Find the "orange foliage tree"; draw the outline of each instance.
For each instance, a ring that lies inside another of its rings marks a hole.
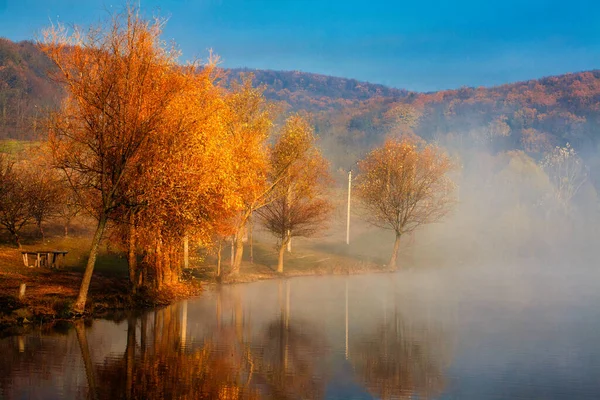
[[[357,177],[356,194],[361,202],[366,219],[372,224],[378,227],[392,230],[395,234],[395,241],[389,265],[390,269],[395,269],[400,241],[402,235],[413,231],[421,225],[438,221],[448,213],[455,202],[453,193],[454,185],[447,174],[456,167],[450,158],[440,149],[433,145],[428,145],[421,148],[410,139],[389,139],[380,147],[370,152],[359,164],[359,173]]]
[[[232,267],[232,274],[239,272],[244,250],[243,239],[249,219],[254,211],[264,205],[274,186],[268,182],[267,177],[269,169],[269,163],[267,151],[267,143],[272,125],[272,121],[275,111],[273,104],[267,102],[263,94],[263,88],[252,88],[252,76],[243,77],[241,84],[233,82],[232,89],[226,97],[228,111],[226,127],[232,151],[232,173],[230,177],[231,183],[235,185],[242,206],[234,215],[228,228],[221,232],[227,234],[234,230],[235,254]]]
[[[57,166],[63,169],[69,181],[98,221],[80,290],[73,311],[83,312],[99,246],[108,221],[116,210],[131,197],[125,192],[132,188],[125,183],[138,173],[136,165],[146,156],[150,138],[164,132],[172,119],[172,108],[187,81],[180,76],[186,72],[176,65],[177,50],[164,45],[160,38],[163,23],[159,20],[149,21],[143,19],[135,9],[127,8],[124,12],[113,15],[106,23],[83,30],[76,27],[71,34],[62,26],[53,26],[45,31],[41,47],[58,68],[57,79],[66,86],[67,97],[60,111],[50,117],[50,140]]]
[[[315,146],[315,138],[308,122],[297,114],[288,118],[279,139],[272,148],[271,155],[272,180],[278,181],[271,195],[271,201],[257,211],[262,223],[278,240],[279,254],[277,272],[283,272],[283,258],[285,248],[293,236],[311,236],[323,228],[332,210],[332,205],[326,196],[331,182],[327,163]]]
[[[231,178],[235,174],[234,151],[236,145],[229,139],[226,128],[227,108],[222,91],[214,84],[216,76],[214,68],[210,65],[186,77],[188,81],[185,91],[179,96],[172,109],[173,121],[163,133],[152,138],[148,151],[148,156],[138,165],[139,173],[130,183],[131,187],[132,203],[137,205],[133,218],[123,222],[124,227],[129,230],[128,236],[131,279],[139,284],[142,271],[150,267],[155,288],[159,289],[165,284],[172,284],[179,281],[182,261],[182,245],[184,238],[206,245],[210,243],[215,233],[221,231],[222,221],[232,218],[233,213],[241,207],[242,203],[237,185]],[[138,248],[142,249],[144,269],[137,269],[135,254]]]

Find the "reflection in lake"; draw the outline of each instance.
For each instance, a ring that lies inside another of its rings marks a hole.
[[[486,296],[479,295],[476,303],[469,291],[460,292],[441,278],[439,282],[416,274],[382,274],[361,276],[299,278],[222,287],[206,293],[203,297],[137,315],[124,316],[118,321],[96,320],[35,330],[26,335],[0,339],[0,399],[200,399],[365,399],[378,398],[383,399],[594,398],[600,389],[591,375],[600,370],[599,356],[590,319],[573,317],[572,309],[537,307],[524,282],[507,302],[497,301],[503,289],[497,282],[476,282]],[[583,304],[574,304],[580,312]]]
[[[7,399],[23,398],[160,399],[194,399],[198,398],[239,399],[271,398],[289,399],[347,398],[349,393],[386,398],[416,394],[422,397],[443,391],[443,373],[449,358],[447,330],[435,319],[412,318],[417,306],[424,307],[423,301],[409,300],[407,292],[400,298],[395,287],[386,282],[383,290],[368,290],[386,280],[376,276],[364,277],[303,278],[223,287],[207,293],[203,297],[116,321],[99,320],[76,323],[61,333],[52,330],[0,340],[0,350],[8,357],[1,363],[0,394]]]

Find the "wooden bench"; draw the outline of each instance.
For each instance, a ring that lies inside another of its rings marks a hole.
[[[63,266],[64,258],[68,252],[66,251],[55,251],[42,250],[38,251],[23,251],[21,252],[23,259],[24,265],[27,267],[38,267],[36,268],[44,267],[55,268],[57,269]],[[29,264],[29,260],[30,256],[34,260],[34,264],[32,265]]]

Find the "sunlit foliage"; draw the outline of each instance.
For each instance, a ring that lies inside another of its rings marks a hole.
[[[442,150],[432,145],[427,145],[421,148],[408,138],[396,140],[388,140],[380,147],[375,149],[359,162],[359,173],[357,177],[356,192],[362,204],[364,217],[375,226],[394,231],[396,239],[388,268],[395,268],[400,239],[402,235],[413,231],[422,225],[438,221],[450,211],[455,201],[454,194],[454,185],[448,175],[456,166]]]

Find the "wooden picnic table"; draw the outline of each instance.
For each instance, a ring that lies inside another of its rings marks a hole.
[[[64,258],[68,252],[67,251],[51,250],[40,250],[36,251],[23,251],[21,252],[23,259],[24,265],[27,267],[34,267],[41,268],[39,267],[59,268],[63,266]],[[29,265],[29,256],[32,256],[34,263],[33,265]]]

